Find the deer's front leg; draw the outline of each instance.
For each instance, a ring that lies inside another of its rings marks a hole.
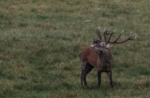
[[[101,71],[98,70],[98,88],[100,88],[101,80]]]
[[[111,86],[113,89],[112,77],[112,71],[108,72],[107,73],[109,80]]]

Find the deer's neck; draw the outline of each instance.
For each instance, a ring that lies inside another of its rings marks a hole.
[[[106,63],[110,61],[109,52],[110,52],[109,49],[102,49],[104,50],[100,51],[99,56],[100,61],[104,63]]]

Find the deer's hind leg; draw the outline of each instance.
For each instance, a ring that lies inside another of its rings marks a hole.
[[[81,67],[82,67],[81,76],[81,84],[83,87],[83,81],[86,86],[87,84],[86,79],[86,75],[93,69],[93,65],[92,67],[89,63],[86,62],[82,62]]]
[[[85,73],[87,64],[87,62],[81,62],[81,86],[83,86],[83,82],[85,77]]]
[[[84,79],[84,84],[87,85],[86,79],[86,75],[93,69],[93,66],[88,63],[87,63],[85,72]]]

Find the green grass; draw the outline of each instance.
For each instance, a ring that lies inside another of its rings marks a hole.
[[[150,33],[150,17],[150,1],[148,0],[19,0],[21,1],[13,0],[1,0],[0,3],[0,98],[101,98],[148,98],[150,95],[149,91],[150,85]],[[126,30],[121,37],[122,40],[126,39],[130,33],[135,33],[138,37],[136,41],[131,41],[120,45],[116,45],[111,49],[115,61],[115,65],[113,69],[113,74],[114,90],[111,89],[107,76],[104,72],[102,75],[102,81],[100,90],[97,89],[97,71],[95,67],[87,76],[88,87],[81,88],[80,82],[81,64],[78,56],[80,51],[91,44],[93,39],[98,39],[95,31],[98,26],[102,28],[107,27],[111,30],[117,30],[118,34],[123,30]],[[91,21],[84,22],[88,20]]]

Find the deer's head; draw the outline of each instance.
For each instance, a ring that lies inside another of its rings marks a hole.
[[[93,45],[91,45],[98,54],[102,52],[102,51],[106,51],[110,48],[115,44],[120,44],[126,42],[130,40],[134,40],[138,37],[135,35],[130,33],[130,35],[126,40],[119,42],[118,41],[120,37],[123,32],[124,31],[121,32],[119,36],[118,36],[116,40],[112,41],[113,42],[110,41],[112,36],[114,33],[115,32],[109,33],[108,32],[109,30],[105,28],[103,31],[103,38],[100,33],[100,28],[99,26],[96,30],[96,32],[98,36],[100,39],[101,40],[97,40],[93,39]],[[106,36],[108,36],[108,40],[107,37]]]

